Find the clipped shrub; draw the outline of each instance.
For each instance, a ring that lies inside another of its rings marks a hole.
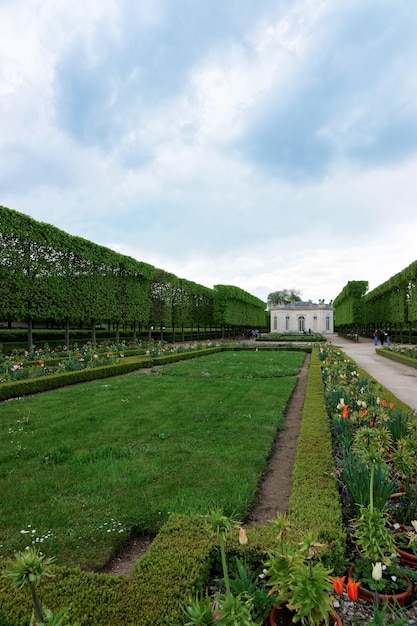
[[[342,512],[337,483],[335,478],[330,427],[323,391],[320,362],[317,355],[317,349],[314,348],[310,365],[306,394],[292,480],[292,491],[289,504],[289,513],[293,526],[299,530],[306,532],[314,528],[320,540],[332,548],[322,555],[336,573],[343,572],[345,565],[346,537],[342,523]]]

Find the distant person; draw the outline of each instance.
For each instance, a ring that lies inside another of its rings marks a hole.
[[[379,337],[381,344],[382,347],[384,345],[385,335],[384,331],[383,330],[379,330]]]
[[[388,347],[391,343],[391,332],[389,328],[388,328],[386,332],[386,338]]]
[[[374,341],[374,345],[377,346],[378,344],[378,331],[376,328],[373,334]]]

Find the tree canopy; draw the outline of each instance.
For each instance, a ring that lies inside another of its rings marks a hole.
[[[267,299],[267,304],[269,309],[273,306],[279,304],[288,304],[297,301],[301,301],[301,294],[299,290],[293,289],[284,289],[269,293]]]

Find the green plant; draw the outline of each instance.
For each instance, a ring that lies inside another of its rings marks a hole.
[[[66,609],[61,609],[55,614],[47,608],[42,608],[37,591],[37,588],[43,579],[52,577],[49,567],[54,563],[55,557],[48,558],[44,555],[40,553],[34,548],[28,548],[26,551],[16,554],[15,560],[11,569],[4,572],[2,575],[11,579],[13,587],[21,589],[27,586],[29,587],[34,607],[35,617],[31,619],[31,626],[71,626],[67,622],[67,614]]]
[[[320,560],[315,560],[319,552],[325,546],[316,542],[311,534],[307,534],[299,541],[294,537],[287,517],[282,514],[278,514],[273,526],[277,533],[278,547],[269,553],[266,563],[266,575],[267,585],[271,587],[271,593],[276,593],[279,602],[285,602],[290,609],[294,611],[293,621],[311,625],[316,624],[328,623],[329,614],[332,610],[332,598],[331,594],[333,587],[329,576],[330,571],[325,568]]]
[[[40,623],[31,621],[30,626],[70,626],[72,625],[68,622],[67,611],[65,608],[60,609],[56,614],[47,608],[43,609],[44,616],[44,620]],[[73,624],[73,626],[77,626],[77,624]]]
[[[395,554],[395,544],[393,536],[386,523],[386,518],[384,513],[374,507],[369,506],[365,507],[361,507],[361,514],[359,518],[354,521],[354,536],[355,542],[362,557],[372,562],[382,562],[389,566],[392,562],[392,555]]]
[[[395,514],[398,522],[405,524],[409,524],[413,520],[417,518],[417,484],[415,479],[417,471],[417,438],[416,440],[417,430],[415,423],[409,430],[406,437],[400,439],[397,443],[397,448],[391,456],[402,477],[401,488],[403,495],[400,502],[400,506],[396,508]]]
[[[30,548],[17,554],[12,568],[4,573],[5,576],[10,578],[14,587],[21,589],[28,586],[30,590],[37,620],[43,623],[43,616],[40,601],[37,592],[37,588],[43,578],[53,576],[48,570],[48,567],[54,562],[54,558],[46,559],[45,555],[41,555],[36,548]]]
[[[395,545],[393,537],[386,524],[386,518],[383,512],[374,506],[374,484],[375,468],[383,462],[385,449],[390,445],[391,438],[390,433],[384,428],[379,429],[368,427],[362,427],[355,433],[353,450],[363,462],[370,464],[369,493],[369,505],[360,507],[360,517],[354,521],[354,537],[363,558],[368,559],[372,562],[382,562],[386,565],[390,565],[392,561],[392,556],[395,552]]]
[[[230,580],[227,562],[225,545],[226,537],[229,533],[240,526],[238,522],[224,515],[221,509],[215,508],[205,517],[209,530],[219,538],[223,578],[225,591],[217,593],[211,601],[206,597],[198,597],[185,607],[185,613],[188,619],[185,626],[204,626],[214,624],[218,626],[253,626],[257,624],[262,624],[263,619],[255,621],[253,611],[253,600],[254,588],[250,594],[246,588],[234,593]],[[246,534],[244,542],[246,544]]]
[[[230,588],[234,595],[238,595],[245,594],[252,599],[252,607],[251,614],[254,621],[263,620],[268,613],[272,610],[273,605],[277,602],[277,598],[273,595],[269,593],[267,587],[261,583],[265,576],[265,569],[259,574],[254,572],[251,576],[248,572],[248,567],[244,565],[240,559],[236,556],[236,571],[234,575],[230,577]]]
[[[416,573],[412,570],[401,566],[397,561],[396,557],[394,557],[388,565],[382,562],[374,562],[367,558],[362,558],[356,561],[353,570],[353,576],[355,580],[360,580],[362,588],[374,593],[392,595],[403,592],[406,588],[411,587],[411,579],[416,579]]]
[[[345,449],[339,461],[339,466],[341,470],[341,474],[338,479],[346,494],[352,514],[355,518],[360,512],[360,508],[369,505],[370,501],[370,485],[371,473],[368,463],[357,458],[350,449]],[[373,497],[374,505],[381,510],[384,510],[389,499],[397,488],[397,481],[395,476],[391,477],[388,468],[382,465],[374,465],[373,484]]]
[[[405,615],[401,608],[390,605],[387,601],[383,603],[373,602],[373,612],[371,621],[367,622],[367,626],[405,626],[410,624],[409,617]]]

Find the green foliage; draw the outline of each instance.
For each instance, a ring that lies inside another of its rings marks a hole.
[[[290,289],[277,290],[279,291],[272,292],[267,296],[267,300],[268,308],[278,304],[288,304],[292,302],[301,301],[301,294],[300,290]]]
[[[339,480],[346,493],[350,506],[353,517],[358,517],[360,513],[360,507],[367,507],[370,503],[370,486],[371,474],[369,470],[369,464],[355,457],[351,450],[347,449],[339,461],[339,465],[342,472]],[[375,466],[373,485],[373,501],[376,508],[383,510],[392,494],[396,493],[397,485],[396,477],[391,477],[388,469],[382,465]]]
[[[290,517],[295,527],[306,532],[312,528],[316,530],[318,540],[332,546],[331,552],[323,552],[323,560],[331,564],[335,572],[343,571],[345,558],[346,535],[342,528],[342,515],[336,479],[334,475],[334,465],[330,429],[321,379],[320,363],[317,350],[313,350],[310,367],[300,432],[298,440],[296,458],[292,478],[292,490],[289,506]]]
[[[376,353],[384,357],[404,364],[417,369],[417,353],[413,348],[413,356],[405,354],[403,351],[399,352],[391,348],[376,348]],[[411,350],[408,351],[411,353]]]
[[[271,587],[271,591],[277,594],[279,602],[288,603],[288,608],[294,611],[293,622],[301,622],[305,624],[320,624],[328,622],[328,615],[332,608],[332,584],[329,577],[330,572],[316,556],[324,546],[316,542],[312,533],[303,534],[299,537],[291,531],[291,525],[287,525],[286,515],[278,514],[273,526],[278,532],[278,547],[269,553],[266,563],[266,570],[267,584]]]
[[[383,512],[375,507],[368,506],[361,508],[361,516],[355,521],[354,528],[354,538],[362,556],[373,563],[382,562],[387,565],[391,565],[391,557],[395,552],[395,544],[392,533],[388,527],[386,517]]]
[[[333,305],[334,309],[335,325],[339,327],[350,325],[356,325],[365,322],[365,314],[363,297],[368,289],[368,281],[349,281],[342,291],[334,300]]]

